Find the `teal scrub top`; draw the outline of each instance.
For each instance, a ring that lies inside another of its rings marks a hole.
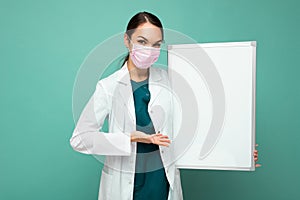
[[[134,190],[133,199],[136,200],[154,199],[157,200],[167,200],[169,191],[169,185],[160,155],[159,149],[158,145],[152,143],[150,144],[137,142],[137,147],[136,166],[134,182]],[[143,81],[138,82],[131,80],[132,89],[133,93],[135,108],[136,122],[136,130],[141,131],[147,134],[154,134],[155,130],[148,112],[148,104],[150,100],[151,96],[150,92],[148,88],[149,77]]]

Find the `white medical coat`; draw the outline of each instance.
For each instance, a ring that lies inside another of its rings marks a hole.
[[[74,150],[85,154],[106,155],[104,166],[102,170],[98,198],[98,200],[133,200],[133,195],[135,169],[136,151],[137,142],[131,142],[130,137],[130,133],[136,130],[136,123],[134,102],[132,89],[129,72],[126,61],[122,68],[105,78],[98,81],[95,91],[82,112],[70,139],[70,144]],[[160,131],[162,133],[168,135],[171,140],[175,137],[174,128],[174,105],[169,83],[168,73],[162,69],[151,67],[149,69],[149,81],[150,101],[148,107],[148,111],[156,132]],[[170,185],[169,196],[168,200],[181,200],[183,199],[179,169],[175,167],[173,154],[174,148],[171,141],[169,147],[159,145],[160,153],[168,181]],[[106,117],[108,117],[109,129],[108,133],[100,132],[103,124]]]

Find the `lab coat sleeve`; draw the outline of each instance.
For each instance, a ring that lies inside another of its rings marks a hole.
[[[70,139],[70,144],[74,150],[85,154],[110,155],[129,156],[131,153],[131,142],[130,133],[127,132],[109,133],[100,132],[104,122],[105,118],[109,115],[110,105],[107,93],[100,80],[97,84],[96,88],[92,96],[89,100],[82,112],[73,132],[72,136]]]

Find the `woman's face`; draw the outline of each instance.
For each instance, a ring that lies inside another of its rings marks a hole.
[[[131,36],[131,43],[130,41],[127,34],[124,34],[124,42],[126,47],[131,51],[132,47],[132,43],[150,47],[160,48],[161,45],[163,41],[161,29],[158,27],[148,22],[145,23],[141,25],[136,28]]]

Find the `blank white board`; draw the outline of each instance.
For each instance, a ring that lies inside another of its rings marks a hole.
[[[168,71],[173,91],[178,96],[177,100],[181,105],[187,101],[180,102],[180,96],[184,95],[184,89],[181,83],[184,79],[195,96],[190,98],[195,98],[198,105],[194,108],[199,111],[186,116],[194,117],[197,112],[197,128],[195,134],[188,147],[186,147],[176,162],[177,168],[197,169],[232,170],[251,171],[255,170],[255,165],[253,154],[255,147],[255,103],[256,41],[247,41],[245,42],[204,43],[192,44],[180,44],[168,46]],[[183,126],[182,123],[176,122],[178,134],[183,135],[187,133],[180,132],[179,126]],[[179,75],[183,80],[178,80]],[[222,124],[220,120],[223,119]]]

